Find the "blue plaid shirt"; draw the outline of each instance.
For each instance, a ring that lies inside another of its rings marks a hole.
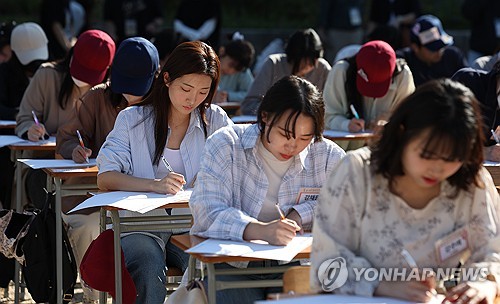
[[[242,240],[246,225],[257,220],[259,214],[268,189],[268,181],[263,168],[257,156],[257,141],[260,137],[259,126],[255,125],[235,125],[222,128],[212,135],[206,143],[194,191],[190,200],[190,206],[194,219],[194,223],[191,229],[191,234],[209,238]],[[320,142],[313,142],[296,157],[284,177],[279,189],[278,202],[286,215],[293,207],[301,216],[304,228],[311,227],[316,201],[311,201],[306,203],[296,204],[300,188],[320,188],[324,184],[333,168],[345,154],[343,150],[331,141],[325,139]]]

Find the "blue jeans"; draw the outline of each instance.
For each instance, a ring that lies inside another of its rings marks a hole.
[[[178,267],[184,271],[187,268],[189,256],[168,241],[166,245],[167,261],[165,261],[165,254],[155,239],[148,235],[136,234],[132,234],[126,236],[121,239],[121,245],[124,252],[126,266],[135,284],[137,291],[137,296],[136,303],[153,304],[163,303],[166,296],[166,288],[165,286],[167,265]]]
[[[216,293],[216,302],[219,304],[236,304],[253,303],[259,300],[265,300],[270,293],[278,293],[282,292],[282,287],[270,287],[268,288],[243,288],[219,290]],[[242,275],[220,275],[216,276],[218,281],[262,280],[282,279],[283,274],[277,273],[275,274],[264,274]],[[253,261],[249,263],[248,268],[257,267],[266,267],[277,266],[279,262],[272,260],[266,260],[264,261]],[[233,269],[234,267],[226,263],[220,263],[213,266],[217,269]],[[206,277],[203,281],[206,291],[208,291],[208,280]],[[300,265],[299,261],[288,263],[287,265],[294,266]]]

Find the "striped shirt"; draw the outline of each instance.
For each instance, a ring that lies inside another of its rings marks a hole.
[[[190,200],[190,206],[194,219],[194,223],[191,229],[191,234],[209,238],[242,240],[246,225],[257,220],[268,189],[268,180],[260,160],[257,156],[257,142],[260,138],[259,126],[255,125],[235,125],[223,128],[218,131],[207,140],[195,189]],[[341,158],[345,155],[344,151],[331,141],[325,139],[320,142],[310,144],[295,158],[285,175],[279,188],[278,201],[285,214],[294,209],[301,215],[304,228],[311,227],[316,201],[312,201],[296,204],[298,195],[301,188],[321,188],[332,170]]]

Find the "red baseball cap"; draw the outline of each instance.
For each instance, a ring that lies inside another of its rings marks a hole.
[[[387,92],[391,83],[396,64],[396,56],[392,47],[386,42],[379,40],[376,40],[365,43],[356,55],[357,73],[356,85],[358,90],[361,95],[374,98],[378,98],[384,96]]]
[[[110,293],[114,299],[116,294],[115,289],[114,262],[113,233],[113,229],[108,229],[100,234],[90,245],[84,255],[80,265],[80,274],[82,279],[86,284],[94,289]],[[122,298],[124,304],[131,304],[135,303],[137,293],[135,285],[125,265],[123,249],[121,250],[122,290]]]
[[[111,65],[115,52],[115,44],[112,38],[105,32],[98,30],[88,30],[81,34],[78,38],[73,50],[73,55],[70,66],[70,73],[74,78],[87,83],[93,86],[102,82],[103,81],[109,66]]]

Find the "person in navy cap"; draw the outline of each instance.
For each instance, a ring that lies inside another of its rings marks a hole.
[[[410,47],[397,50],[396,54],[398,58],[404,58],[408,64],[412,72],[414,81],[416,87],[430,80],[444,77],[449,78],[458,70],[464,67],[468,66],[467,61],[461,50],[453,46],[453,37],[447,34],[444,30],[440,21],[436,16],[430,15],[423,15],[417,19],[410,32]]]
[[[159,56],[156,48],[149,40],[139,37],[133,37],[125,40],[120,44],[112,63],[110,81],[96,85],[83,97],[77,101],[76,110],[73,117],[58,130],[56,151],[66,159],[71,159],[78,163],[83,163],[88,158],[96,158],[98,153],[108,134],[113,128],[117,116],[120,111],[143,100],[150,90],[154,80],[159,73]],[[69,226],[68,232],[78,265],[91,242],[99,235],[99,210],[91,209],[86,209],[69,214],[63,214],[63,219]],[[68,211],[86,199],[86,196],[71,196],[63,198],[63,211]],[[66,180],[65,184],[96,184],[96,177],[76,178]],[[97,292],[84,288],[84,295],[87,299],[97,301]],[[81,147],[77,134],[77,129],[81,135],[85,147]]]

